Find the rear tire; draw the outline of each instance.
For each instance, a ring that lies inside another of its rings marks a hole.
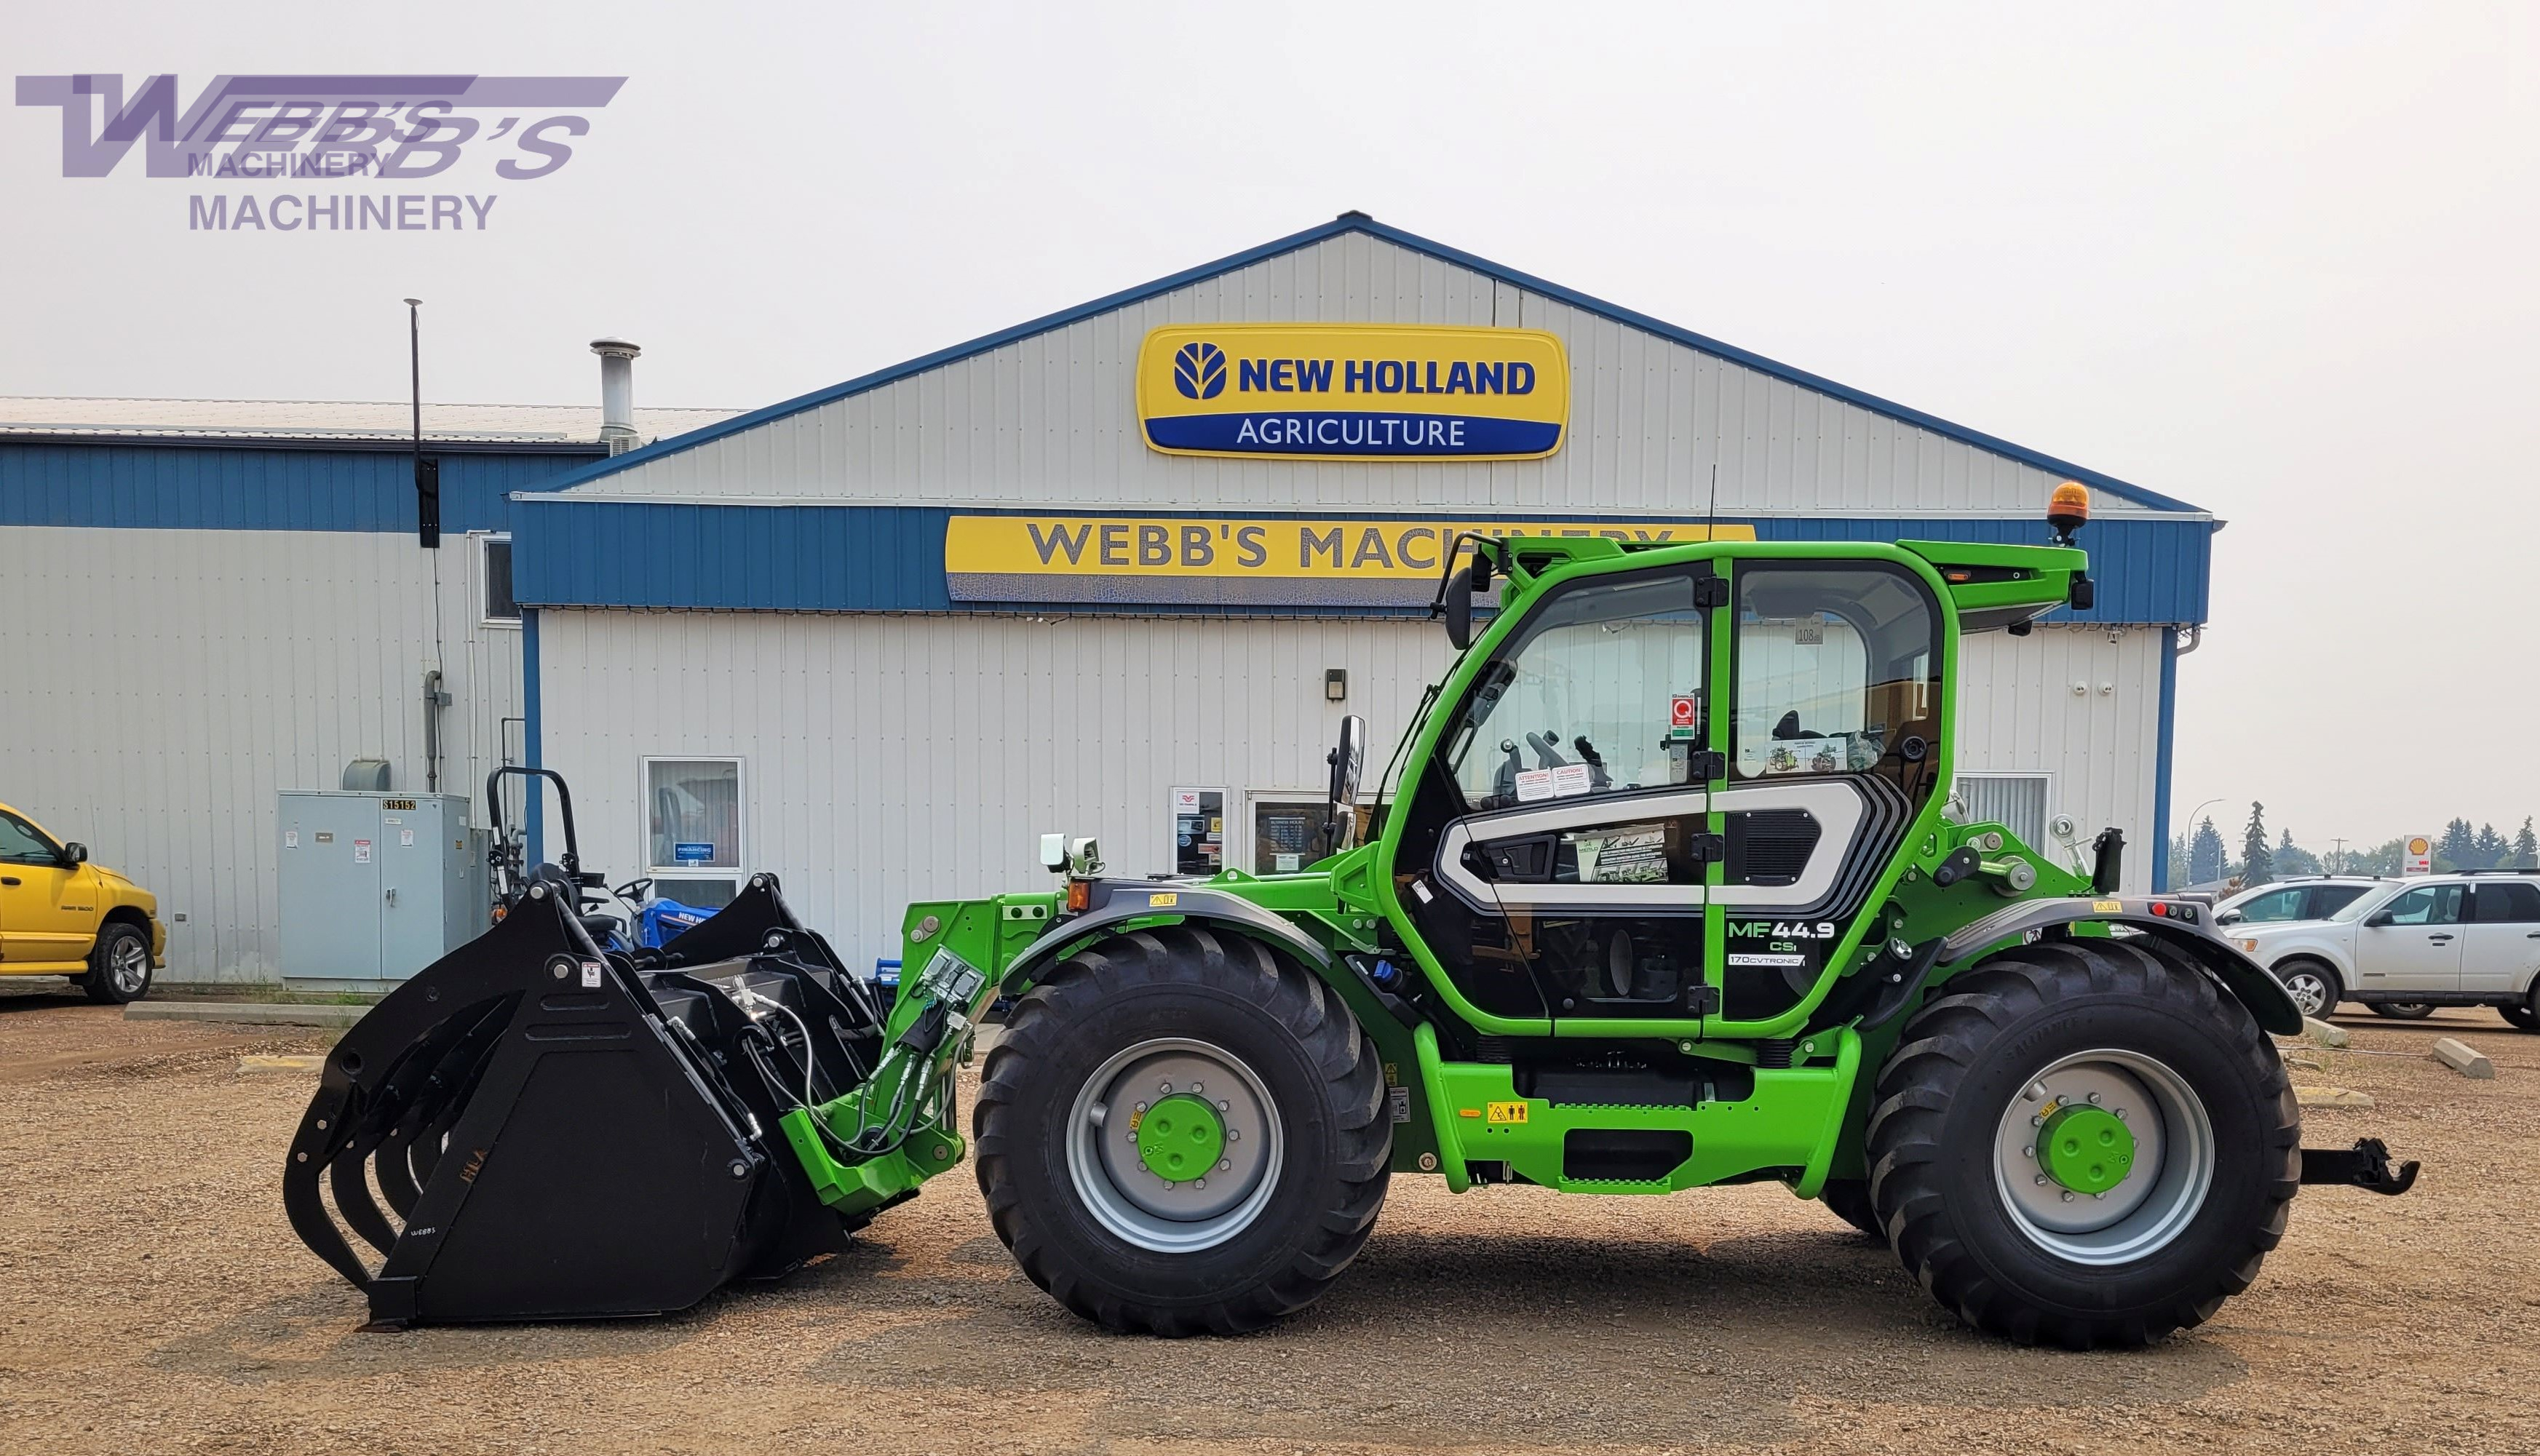
[[[2394,1020],[2420,1020],[2431,1016],[2435,1008],[2431,1003],[2372,1003],[2368,1007],[2375,1015]]]
[[[2515,1029],[2528,1033],[2540,1032],[2540,1013],[2531,1003],[2503,1005],[2497,1007],[2501,1015]],[[2533,1001],[2540,1001],[2540,989],[2535,989]]]
[[[1870,1197],[1868,1179],[1835,1179],[1829,1178],[1822,1187],[1819,1199],[1830,1211],[1861,1232],[1884,1242],[1886,1236]]]
[[[2336,1010],[2343,998],[2343,986],[2336,972],[2324,963],[2310,959],[2295,959],[2276,967],[2273,972],[2305,1017],[2324,1019]]]
[[[1171,1336],[1255,1331],[1315,1301],[1358,1255],[1381,1207],[1389,1178],[1392,1131],[1378,1056],[1347,1008],[1310,973],[1249,937],[1188,925],[1131,932],[1077,952],[1016,1005],[1004,1035],[986,1058],[974,1119],[977,1174],[996,1231],[1031,1281],[1076,1313],[1109,1329]],[[1199,1088],[1218,1112],[1198,1109],[1219,1139],[1195,1178],[1156,1172],[1172,1153],[1140,1141],[1141,1125]]]
[[[138,929],[120,921],[107,923],[101,931],[89,960],[91,970],[78,981],[91,1002],[120,1005],[145,999],[151,987],[152,969],[148,940]]]
[[[2209,1317],[2226,1297],[2246,1288],[2281,1238],[2299,1176],[2299,1109],[2275,1048],[2244,1007],[2178,953],[2148,937],[2045,941],[2009,952],[1957,977],[1909,1023],[1880,1076],[1868,1134],[1871,1200],[1908,1271],[1972,1326],[2018,1341],[2075,1348],[2146,1345]],[[2119,1122],[2122,1153],[2108,1161],[2123,1176],[2100,1196],[2055,1185],[2100,1172],[2087,1156],[2047,1178],[2047,1119],[2070,1113]]]

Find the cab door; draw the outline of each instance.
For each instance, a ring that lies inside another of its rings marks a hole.
[[[86,867],[65,864],[60,847],[28,819],[0,809],[0,967],[23,972],[36,965],[59,965],[80,962],[92,946],[97,923],[96,876]]]
[[[1413,919],[1465,997],[1486,1012],[1513,1017],[1700,1017],[1709,1002],[1704,953],[1707,868],[1718,856],[1701,752],[1707,726],[1710,609],[1698,603],[1698,580],[1713,580],[1707,567],[1675,567],[1598,576],[1551,589],[1483,667],[1412,796],[1402,857]]]
[[[2359,992],[2455,992],[2462,990],[2463,925],[2468,886],[2458,882],[2418,885],[2403,892],[2365,919],[2359,931],[2355,960]]]

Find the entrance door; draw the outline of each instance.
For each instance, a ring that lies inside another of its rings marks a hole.
[[[1485,666],[1414,798],[1405,848],[1430,836],[1430,871],[1409,886],[1414,916],[1467,998],[1501,1015],[1693,1018],[1708,1003],[1703,954],[1706,868],[1716,848],[1707,829],[1708,785],[1693,776],[1706,726],[1708,613],[1696,605],[1695,570],[1683,567],[1591,579],[1553,591]]]

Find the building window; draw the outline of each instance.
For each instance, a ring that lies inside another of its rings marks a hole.
[[[519,626],[521,613],[513,591],[512,561],[513,557],[512,538],[507,534],[479,535],[479,577],[481,585],[482,620],[487,625]]]
[[[741,760],[737,758],[647,758],[642,771],[647,818],[646,867],[658,897],[718,909],[736,894],[742,860]]]
[[[1964,773],[1956,778],[1956,795],[1964,811],[1963,822],[1998,822],[2031,850],[2046,851],[2048,804],[2050,786],[2048,774],[2011,774]]]

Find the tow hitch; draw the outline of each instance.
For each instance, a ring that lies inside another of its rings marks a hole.
[[[2302,1148],[2301,1183],[2352,1186],[2385,1196],[2397,1196],[2410,1191],[2421,1168],[2418,1160],[2407,1160],[2393,1168],[2386,1144],[2377,1138],[2359,1139],[2351,1149]]]

